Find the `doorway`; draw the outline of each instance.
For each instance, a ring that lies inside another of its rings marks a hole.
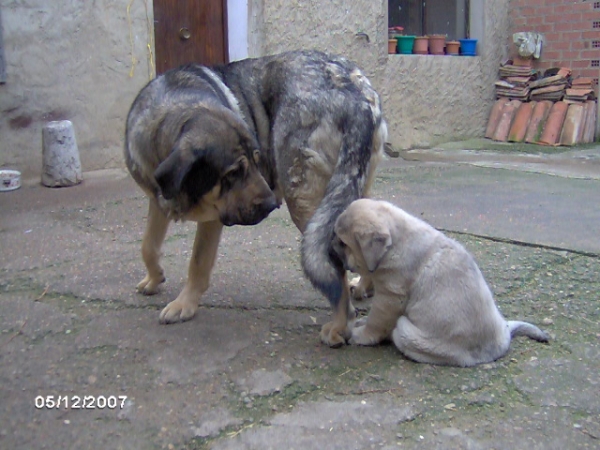
[[[157,75],[162,73],[169,69],[187,63],[194,62],[207,65],[223,64],[228,62],[227,21],[227,0],[153,0],[156,68]]]

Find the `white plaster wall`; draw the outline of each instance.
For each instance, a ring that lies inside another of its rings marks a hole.
[[[155,73],[149,54],[153,52],[152,31],[152,0],[98,0],[94,1],[70,0],[53,1],[43,0],[7,0],[1,2],[7,75],[7,83],[0,86],[0,167],[9,167],[21,170],[24,179],[39,177],[41,173],[42,156],[41,135],[42,126],[49,120],[68,119],[73,122],[84,171],[105,168],[123,166],[122,149],[125,118],[129,107],[138,91]],[[131,4],[129,20],[127,16],[128,4]]]
[[[244,59],[248,57],[248,0],[227,0],[228,30],[228,40],[229,60],[234,61]]]

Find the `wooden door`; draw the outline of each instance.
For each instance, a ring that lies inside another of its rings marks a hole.
[[[193,62],[209,65],[227,63],[228,59],[226,0],[153,0],[156,66],[157,74],[186,63]]]

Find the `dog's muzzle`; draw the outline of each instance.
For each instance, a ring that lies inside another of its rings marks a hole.
[[[226,226],[241,225],[256,225],[266,218],[273,210],[279,208],[279,204],[274,195],[261,200],[256,201],[252,208],[240,210],[233,216],[229,215],[221,218],[221,222]]]

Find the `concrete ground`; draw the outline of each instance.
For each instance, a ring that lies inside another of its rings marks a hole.
[[[187,324],[159,326],[158,313],[182,288],[193,238],[193,224],[173,224],[165,245],[163,261],[168,279],[157,296],[144,297],[133,292],[144,273],[139,251],[146,209],[144,196],[125,173],[117,171],[88,174],[81,186],[52,190],[33,184],[0,196],[0,447],[8,449],[68,448],[145,449],[363,449],[370,448],[567,449],[600,448],[600,146],[573,150],[499,146],[488,141],[474,141],[432,149],[408,151],[381,164],[373,196],[391,201],[460,240],[475,256],[505,317],[533,322],[548,331],[554,339],[547,346],[521,337],[514,340],[508,355],[493,363],[465,369],[416,364],[402,357],[393,346],[328,348],[318,341],[320,326],[329,319],[328,305],[303,277],[299,262],[299,234],[282,207],[257,227],[234,227],[225,231],[211,285],[197,316]],[[368,303],[356,305],[366,314]]]

